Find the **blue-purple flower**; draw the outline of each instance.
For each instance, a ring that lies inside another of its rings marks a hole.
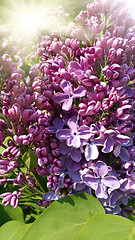
[[[119,145],[124,146],[129,142],[130,138],[128,136],[120,134],[118,131],[111,129],[107,130],[106,129],[104,133],[103,133],[98,137],[93,140],[93,143],[97,145],[98,146],[103,146],[102,152],[107,153],[111,152],[112,151],[113,151],[115,144],[121,144]]]
[[[72,108],[73,100],[74,98],[78,98],[83,97],[86,95],[86,89],[82,86],[78,86],[73,92],[73,89],[71,83],[65,80],[62,80],[61,85],[61,87],[64,92],[65,93],[58,92],[60,93],[55,93],[55,95],[53,97],[54,102],[59,103],[57,104],[63,103],[62,105],[62,109],[66,111],[68,111]]]
[[[78,126],[77,118],[76,117],[72,117],[72,118],[68,120],[68,123],[69,129],[66,128],[66,129],[59,130],[56,134],[57,138],[61,140],[66,140],[68,146],[78,148],[82,145],[83,140],[87,140],[90,139],[91,136],[90,129],[88,126],[84,125]]]
[[[93,168],[93,172],[92,173],[89,169],[85,169],[82,173],[81,178],[84,183],[91,188],[95,190],[95,195],[96,193],[97,198],[102,198],[107,199],[108,197],[107,191],[106,193],[107,188],[116,189],[118,189],[120,186],[120,184],[118,180],[115,176],[108,175],[110,170],[108,166],[103,162],[102,161],[98,161],[94,166]],[[94,175],[93,173],[94,171]],[[106,176],[107,175],[109,176]]]

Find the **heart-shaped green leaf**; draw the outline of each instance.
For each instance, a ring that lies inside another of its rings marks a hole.
[[[21,238],[20,239],[17,237],[18,238],[14,238],[16,231],[20,231],[22,227],[23,228],[25,229],[25,226],[27,229],[27,225],[23,222],[19,221],[10,221],[6,223],[1,227],[0,228],[0,239],[3,240],[8,240],[15,239],[13,240],[17,239],[15,240],[21,240]],[[24,235],[23,233],[22,236],[19,237],[22,237]]]
[[[22,240],[31,240],[29,239],[36,240],[54,240],[52,239],[59,240],[67,240],[71,239],[73,240],[77,240],[78,233],[80,232],[82,228],[89,218],[98,213],[104,213],[104,210],[102,206],[98,201],[98,200],[88,194],[80,193],[82,194],[71,195],[64,197],[50,205],[31,226],[25,234]],[[12,239],[15,240],[17,239]]]
[[[5,206],[1,204],[0,205],[0,226],[7,222],[7,221],[16,220],[23,222],[24,222],[24,218],[22,208],[18,206],[15,210],[12,206],[8,205],[10,206]]]

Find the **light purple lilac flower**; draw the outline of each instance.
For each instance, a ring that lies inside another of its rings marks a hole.
[[[94,139],[93,142],[95,144],[98,146],[103,146],[102,152],[107,153],[111,152],[112,151],[113,151],[115,144],[120,144],[122,146],[126,145],[129,141],[131,139],[127,136],[120,134],[118,131],[110,129],[111,130],[105,130],[105,132],[99,136],[100,137]]]
[[[83,125],[79,127],[78,124],[77,119],[76,117],[72,117],[72,118],[68,120],[68,123],[69,129],[66,128],[66,129],[59,130],[56,134],[57,138],[61,140],[66,140],[68,146],[71,147],[79,148],[81,146],[82,142],[82,140],[86,140],[90,139],[91,135],[89,126]]]
[[[62,109],[68,111],[72,108],[73,100],[74,98],[78,98],[83,97],[86,95],[86,89],[82,86],[78,86],[73,92],[72,85],[70,84],[71,83],[65,80],[62,80],[61,85],[62,90],[63,88],[64,93],[57,93],[53,96],[53,100],[57,103],[59,103],[57,104],[63,103],[62,105]]]
[[[92,72],[90,68],[88,63],[88,59],[83,57],[81,57],[80,64],[79,63],[75,61],[71,61],[69,64],[68,68],[68,72],[73,75],[74,78],[79,81],[85,78],[89,78],[90,77]]]
[[[94,166],[93,170],[95,173],[93,176],[92,172],[88,169],[83,170],[82,175],[81,173],[81,178],[84,183],[91,188],[95,190],[95,195],[96,193],[97,198],[102,198],[107,199],[108,197],[108,193],[107,195],[106,191],[108,187],[112,189],[118,189],[120,186],[120,184],[118,180],[115,176],[105,176],[109,174],[109,169],[107,165],[103,162],[102,161],[98,161]]]

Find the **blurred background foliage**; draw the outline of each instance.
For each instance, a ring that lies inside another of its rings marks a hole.
[[[71,20],[82,10],[84,10],[86,5],[89,2],[93,2],[90,0],[48,0],[50,1],[46,0],[0,0],[0,24],[9,24],[10,18],[13,12],[16,5],[18,4],[33,5],[37,6],[42,3],[46,8],[46,6],[49,7],[50,11],[53,7],[56,7],[60,5],[62,5],[66,11],[70,13]]]

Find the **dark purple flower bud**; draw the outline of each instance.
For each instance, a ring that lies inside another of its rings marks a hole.
[[[58,148],[51,151],[51,152],[54,157],[59,157],[60,155],[60,150]]]
[[[97,111],[98,113],[98,111],[101,107],[101,102],[99,101],[95,102],[94,99],[92,102],[91,100],[88,104],[87,111],[86,110],[86,115],[92,115],[96,113]]]
[[[44,200],[38,200],[38,205],[41,206],[45,207],[49,206],[51,202]]]
[[[32,108],[30,109],[25,109],[22,113],[22,118],[23,122],[29,122],[34,121],[38,116],[38,112],[34,109],[36,108]]]
[[[19,157],[21,153],[20,152],[20,151],[16,146],[12,144],[12,145],[7,148],[2,152],[2,156],[9,156],[7,157],[11,160],[15,160],[14,159]]]
[[[56,186],[57,181],[57,177],[55,176],[49,175],[48,178],[47,188],[50,188],[52,190],[56,190],[57,184]]]
[[[28,176],[26,176],[26,181],[27,179],[28,183],[31,187],[35,187],[35,181],[32,177]]]
[[[16,178],[15,180],[14,178],[13,185],[24,185],[25,177],[24,173],[20,171],[17,175]]]
[[[40,158],[47,156],[48,152],[48,149],[45,147],[41,147],[43,148],[38,148],[35,150],[35,154]]]
[[[33,137],[31,133],[27,135],[22,135],[18,136],[16,135],[13,137],[16,143],[20,144],[27,145],[33,140]]]
[[[48,172],[47,168],[44,164],[42,167],[38,166],[35,168],[35,171],[41,176],[47,176]]]
[[[51,145],[52,150],[54,150],[58,148],[58,143],[56,142],[51,142],[50,147]]]
[[[15,103],[15,104],[11,106],[13,107],[8,110],[9,117],[15,122],[18,122],[20,118],[20,108],[19,104]]]
[[[102,103],[102,107],[104,111],[108,111],[113,105],[113,101],[109,101],[111,100],[108,98],[104,98]]]
[[[4,193],[0,195],[1,198],[3,198],[2,203],[2,204],[6,204],[4,205],[6,206],[10,204],[15,208],[17,207],[19,202],[19,198],[21,197],[21,191],[19,190],[17,191],[12,192],[14,193],[8,192]]]
[[[46,157],[41,157],[43,158],[38,158],[38,165],[41,167],[46,164],[47,164],[48,160]]]
[[[130,120],[128,119],[132,118],[131,114],[127,113],[130,112],[128,111],[132,109],[132,105],[128,105],[130,104],[126,105],[125,105],[121,107],[117,108],[115,115],[118,119],[122,120],[126,121],[124,120]]]

